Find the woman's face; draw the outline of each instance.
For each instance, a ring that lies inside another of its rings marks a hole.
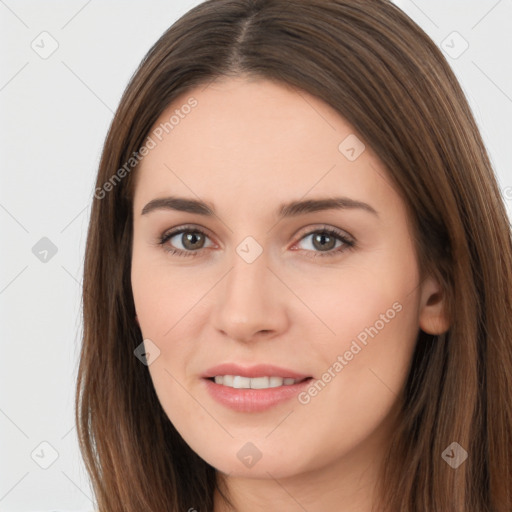
[[[181,96],[164,112],[151,131],[136,177],[132,271],[131,275],[135,307],[148,355],[148,367],[157,395],[171,422],[194,451],[218,470],[236,476],[284,478],[319,469],[375,460],[392,432],[398,396],[404,384],[419,328],[427,329],[441,318],[436,314],[435,281],[421,280],[405,206],[392,185],[386,170],[349,124],[324,102],[308,94],[268,81],[238,78],[217,81]],[[315,203],[327,199],[333,204]]]

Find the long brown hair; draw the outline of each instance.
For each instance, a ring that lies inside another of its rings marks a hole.
[[[133,181],[136,170],[125,165],[140,149],[161,112],[179,95],[218,77],[247,75],[287,83],[322,99],[344,117],[374,150],[409,208],[421,269],[438,277],[446,294],[451,324],[448,334],[433,337],[420,330],[401,406],[400,421],[394,434],[380,484],[383,499],[378,510],[393,512],[511,512],[512,504],[512,250],[510,226],[488,155],[462,90],[440,50],[418,26],[388,0],[209,0],[194,8],[170,27],[150,50],[125,90],[106,139],[98,173],[87,240],[83,288],[83,340],[77,385],[76,419],[81,449],[101,512],[212,510],[217,472],[187,446],[161,408],[147,370],[133,354],[142,339],[136,320],[130,281]],[[468,451],[468,459],[455,470],[443,460],[442,451],[454,441]]]

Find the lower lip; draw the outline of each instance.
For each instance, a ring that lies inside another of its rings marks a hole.
[[[285,385],[273,388],[261,389],[237,389],[218,384],[208,379],[204,379],[208,391],[213,398],[222,405],[239,412],[261,412],[269,409],[291,399],[307,387],[311,383],[312,379],[310,378],[302,382],[290,385]]]

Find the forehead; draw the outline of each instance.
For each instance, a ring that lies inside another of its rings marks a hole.
[[[353,195],[362,200],[370,195],[382,196],[390,193],[383,167],[367,145],[357,160],[350,160],[344,152],[347,140],[351,146],[363,143],[353,128],[333,109],[320,99],[287,85],[262,79],[225,78],[182,94],[161,114],[149,133],[154,146],[142,160],[136,172],[135,202],[139,204],[143,201],[172,192],[209,198],[214,190],[216,197],[274,198],[279,202],[313,193]]]

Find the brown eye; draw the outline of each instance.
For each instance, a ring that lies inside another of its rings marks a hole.
[[[180,228],[176,230],[163,235],[159,242],[167,252],[185,256],[194,256],[201,251],[201,250],[214,244],[205,245],[207,240],[209,237],[202,231],[196,228]]]
[[[194,250],[201,249],[205,242],[205,238],[203,234],[199,232],[182,232],[181,242],[185,249],[190,250]]]
[[[334,248],[336,244],[336,238],[329,234],[325,233],[314,233],[312,238],[313,246],[319,250],[330,250]]]
[[[307,252],[309,257],[324,257],[335,256],[351,248],[355,247],[355,241],[343,232],[333,228],[326,228],[311,231],[303,236],[297,244],[298,246],[309,238],[310,242],[306,244],[306,247],[300,248]]]

